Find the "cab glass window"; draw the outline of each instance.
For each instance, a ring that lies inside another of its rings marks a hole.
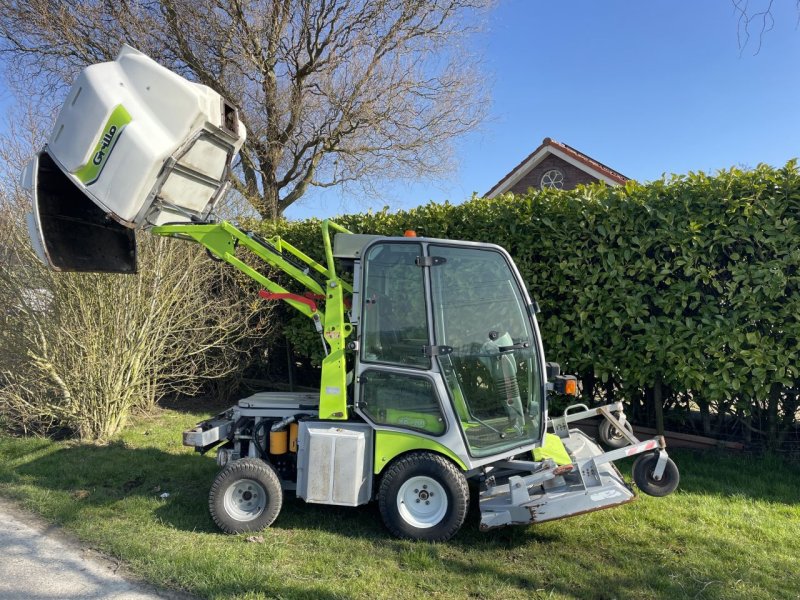
[[[430,359],[422,349],[428,345],[428,324],[425,301],[423,269],[416,264],[416,259],[422,255],[422,246],[417,243],[387,243],[374,244],[367,253],[362,315],[362,335],[361,342],[362,360],[368,362],[379,362],[430,369]]]
[[[367,416],[377,424],[411,429],[434,435],[442,435],[446,429],[442,413],[435,389],[429,378],[403,373],[368,370],[361,375],[362,385],[360,407]]]

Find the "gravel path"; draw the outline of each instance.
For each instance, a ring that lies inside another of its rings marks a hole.
[[[73,540],[57,527],[49,525],[5,500],[0,499],[0,600],[100,599],[123,600],[192,600],[190,596],[173,592],[161,591],[122,575],[119,564]]]

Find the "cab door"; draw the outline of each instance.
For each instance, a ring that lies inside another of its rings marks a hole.
[[[362,298],[358,403],[359,412],[376,425],[406,429],[437,437],[445,433],[446,424],[438,394],[435,376],[431,373],[432,361],[430,354],[430,327],[425,288],[425,274],[419,260],[423,255],[423,246],[420,242],[386,241],[370,245],[363,259],[364,273]]]
[[[483,457],[538,443],[543,436],[544,394],[545,383],[541,369],[542,351],[530,301],[517,271],[507,253],[497,246],[478,244],[432,244],[427,248],[439,266],[431,268],[432,311],[436,348],[447,350],[437,352],[436,359],[449,393],[471,456]]]

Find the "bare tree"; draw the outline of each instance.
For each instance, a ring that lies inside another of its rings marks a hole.
[[[415,179],[443,174],[452,166],[452,138],[476,128],[485,113],[487,90],[465,41],[492,0],[134,0],[111,2],[100,0],[0,0],[0,50],[14,67],[18,81],[33,81],[49,91],[62,87],[84,65],[112,59],[122,43],[128,43],[189,78],[214,88],[239,106],[249,133],[235,184],[264,217],[276,218],[312,186],[323,188],[356,183],[374,191],[377,182],[393,179]]]
[[[740,51],[744,50],[749,44],[752,36],[757,36],[756,54],[760,53],[764,35],[773,29],[775,22],[773,11],[774,0],[761,0],[751,4],[750,0],[731,0],[737,20],[737,39]],[[797,14],[797,24],[800,25],[800,0],[795,0],[795,7]]]

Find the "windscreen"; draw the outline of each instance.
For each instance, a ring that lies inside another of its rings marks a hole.
[[[525,300],[514,272],[501,252],[488,248],[455,246],[430,246],[429,253],[444,259],[442,263],[431,268],[436,345],[452,347],[452,352],[437,357],[471,454],[480,457],[538,441],[541,436],[541,412],[543,388],[536,341]]]

